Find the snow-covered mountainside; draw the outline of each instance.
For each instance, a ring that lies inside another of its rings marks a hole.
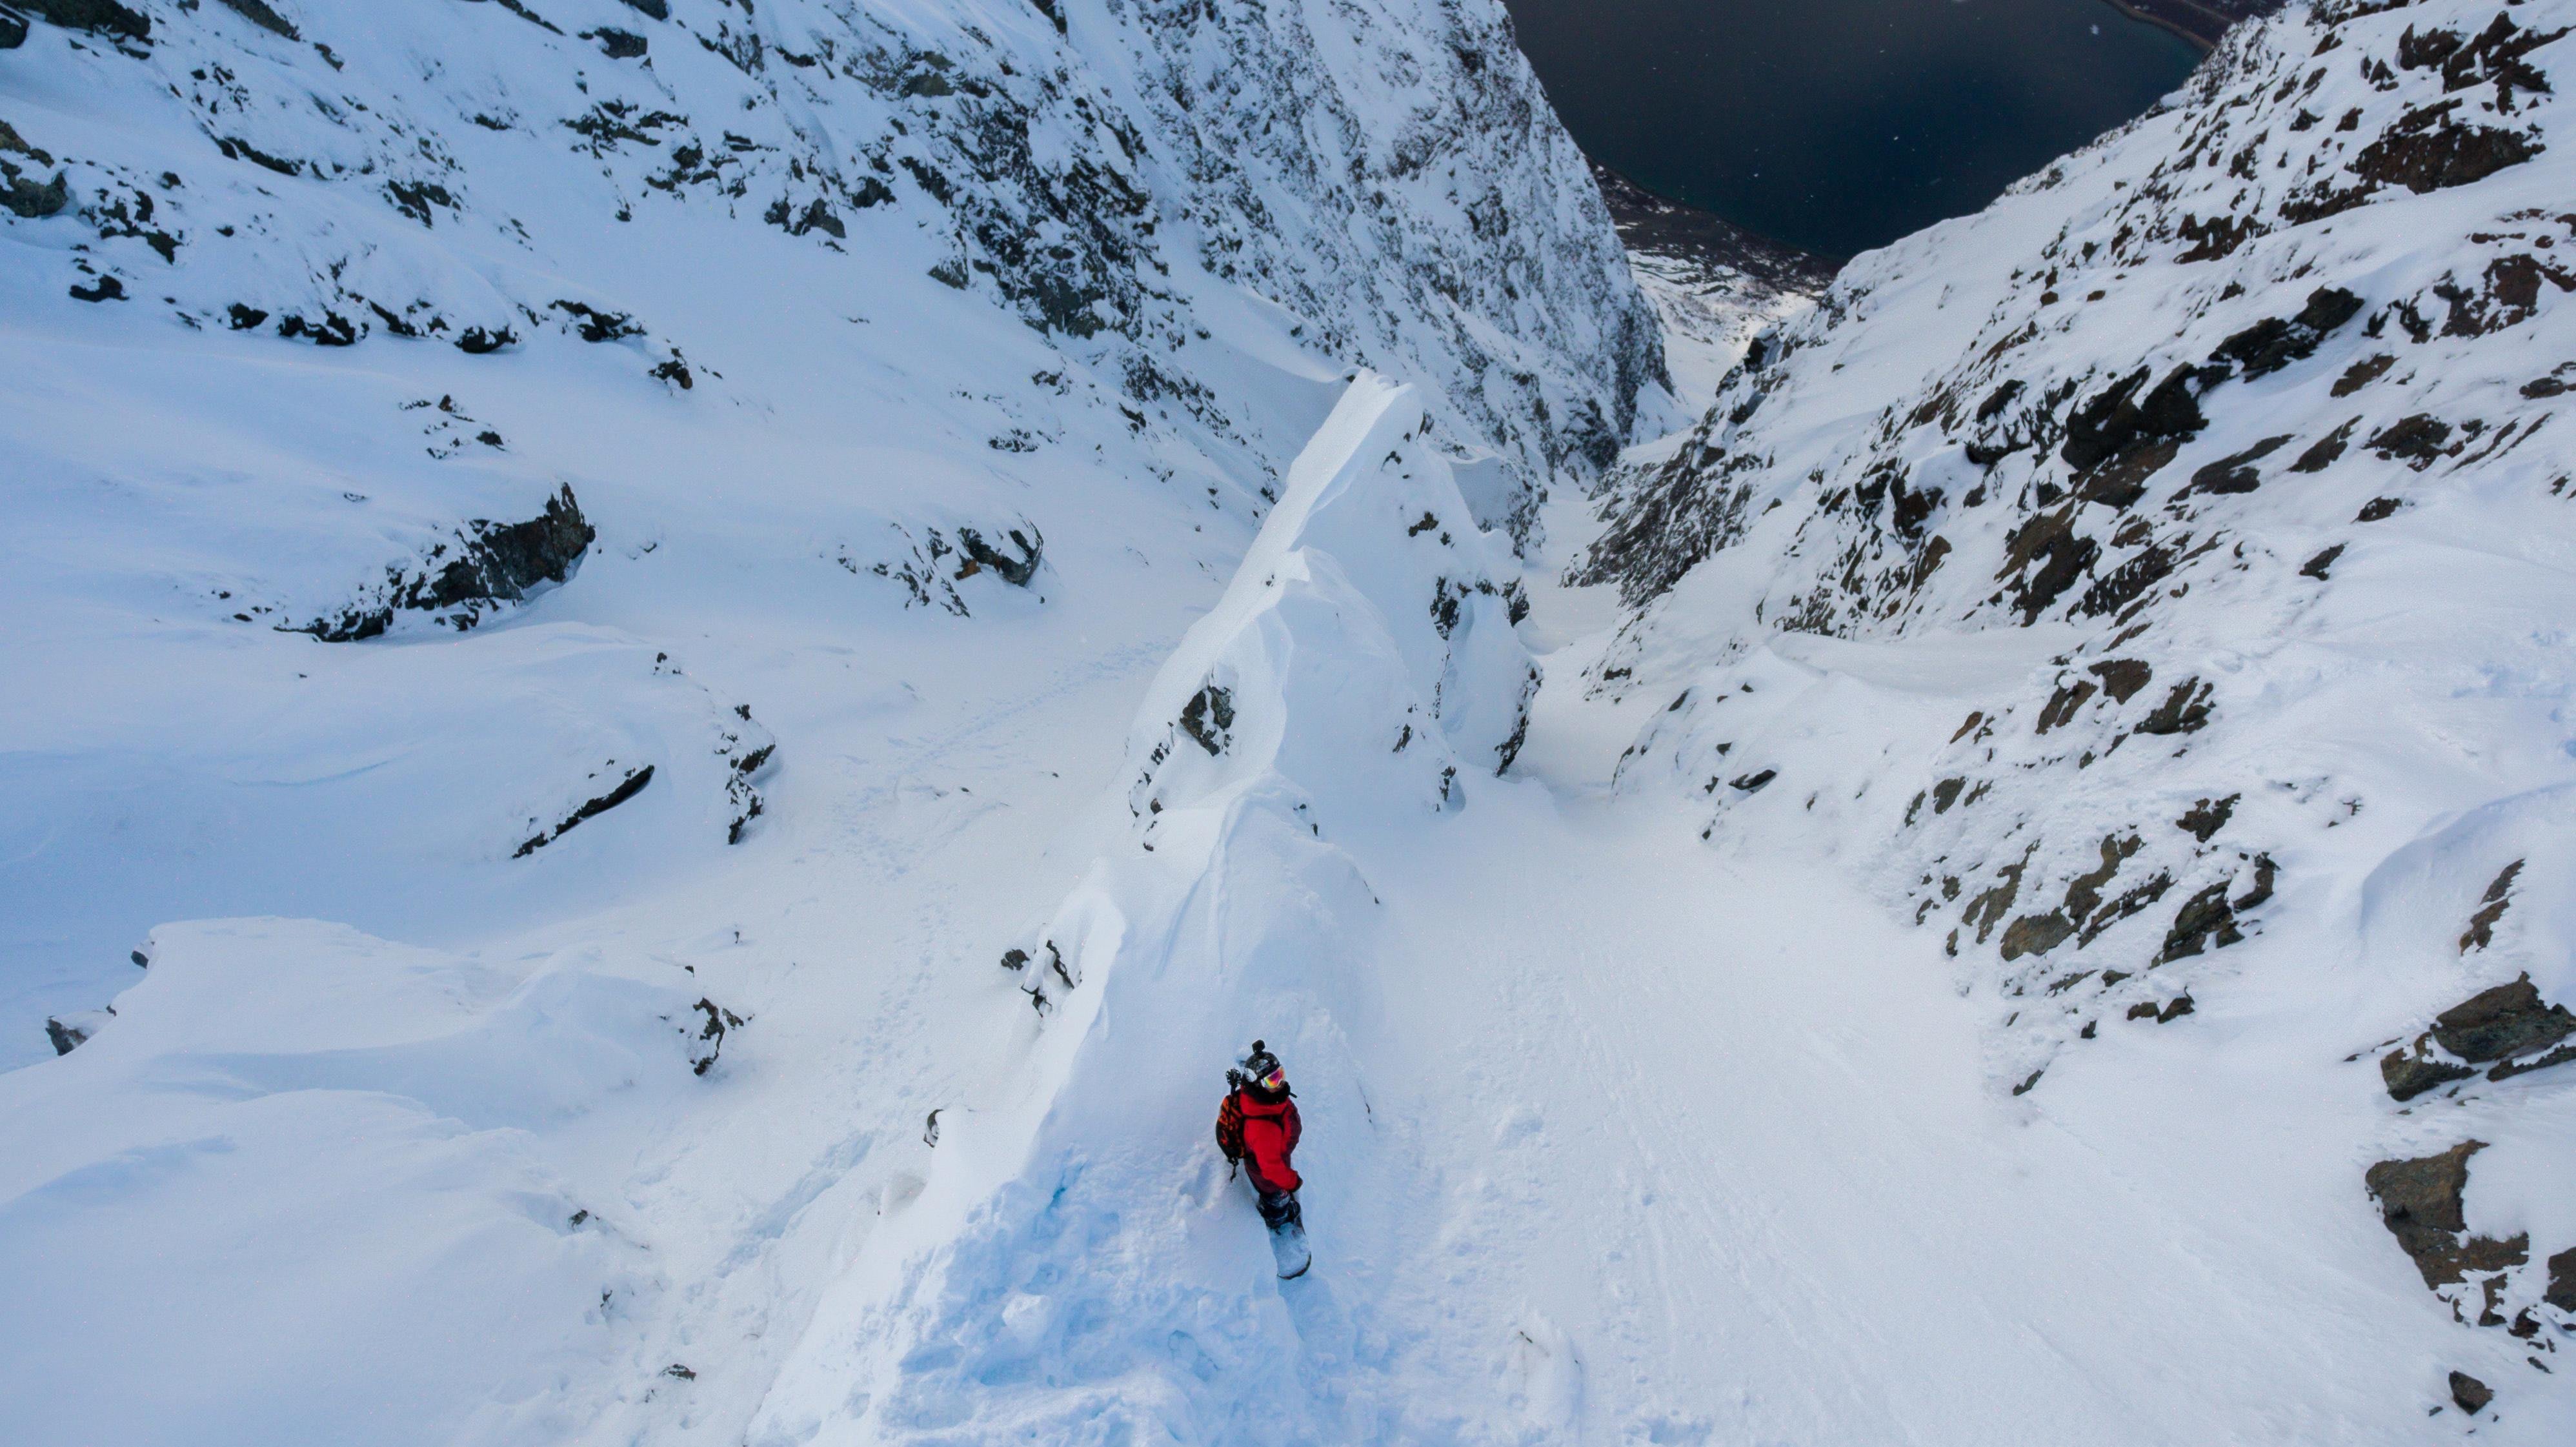
[[[1121,744],[1158,668],[1232,578],[1296,459],[1364,366],[1404,380],[1421,425],[1401,429],[1441,523],[1386,544],[1460,559],[1400,622],[1440,627],[1465,682],[1423,676],[1403,772],[1434,801],[1499,768],[1528,688],[1501,592],[1544,481],[1590,478],[1664,399],[1659,338],[1590,180],[1489,0],[1209,5],[1190,0],[32,0],[0,6],[0,612],[0,957],[0,1257],[20,1286],[0,1325],[9,1431],[36,1442],[739,1442],[850,1254],[922,1184],[926,1116],[1018,1075],[1049,976],[994,964],[1080,880],[1133,785],[1180,806],[1214,785],[1168,757],[1150,786],[1122,773]]]
[[[1484,519],[1521,527],[1537,479],[1614,451],[1659,366],[1651,325],[1589,186],[1492,5],[1291,6],[731,3],[58,5],[0,58],[11,392],[10,609],[32,687],[14,700],[8,885],[15,1060],[30,1058],[28,1017],[88,1007],[150,923],[249,903],[409,931],[451,913],[450,890],[559,895],[504,860],[652,768],[639,808],[708,816],[688,832],[718,845],[749,824],[771,740],[667,629],[704,637],[684,581],[742,568],[833,612],[1007,613],[1078,584],[1068,548],[1223,569],[1350,364],[1416,378],[1450,448],[1498,455],[1469,474]],[[589,681],[556,671],[562,636],[468,649],[320,650],[283,628],[333,642],[485,626],[572,572],[665,616],[586,609]],[[1186,560],[1123,513],[1131,485],[1206,547]],[[494,758],[483,741],[508,724],[528,747]]]
[[[1819,298],[1796,269],[1629,253],[1489,0],[0,0],[0,671],[0,1403],[13,1441],[673,1447],[1663,1443],[2557,1443],[2576,1410],[2576,1068],[2565,632],[2576,221],[2555,89],[2576,17],[2565,0],[2328,4],[2243,27],[2171,104],[1970,217],[1853,262]],[[1310,1274],[1288,1282],[1209,1134],[1225,1069],[1255,1037],[1280,1050],[1301,1103]]]
[[[2576,1326],[2576,1047],[2576,832],[2566,619],[2576,616],[2576,435],[2561,416],[2576,375],[2576,152],[2561,91],[2576,71],[2576,6],[2484,0],[2324,0],[2240,29],[2168,105],[2017,187],[1992,207],[1851,263],[1817,307],[1758,340],[1688,440],[1620,481],[1581,577],[1616,584],[1632,613],[1590,677],[1594,688],[1663,709],[1622,761],[1623,788],[1695,799],[1707,840],[1730,854],[1823,846],[1942,943],[1987,1022],[1990,1084],[2044,1118],[2136,1077],[2129,1060],[2227,1076],[2247,1095],[2314,1102],[2288,1115],[2248,1101],[2248,1128],[2280,1128],[2298,1161],[2204,1188],[2313,1194],[2317,1254],[2433,1287],[2423,1311],[2476,1328],[2433,1348],[2475,1380],[2452,1393],[2427,1363],[2427,1406],[2493,1416],[2542,1441],[2576,1414],[2559,1348]]]

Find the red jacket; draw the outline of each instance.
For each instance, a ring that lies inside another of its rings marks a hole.
[[[1303,1129],[1295,1101],[1284,1096],[1275,1102],[1266,1101],[1249,1089],[1237,1091],[1234,1101],[1241,1113],[1246,1168],[1255,1187],[1266,1192],[1295,1192],[1303,1183],[1290,1161]]]

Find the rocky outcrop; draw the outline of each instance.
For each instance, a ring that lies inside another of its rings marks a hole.
[[[201,112],[216,151],[193,173],[141,154],[82,157],[69,191],[97,184],[98,270],[112,273],[126,239],[223,259],[155,280],[150,295],[185,325],[224,326],[234,307],[272,319],[280,336],[334,348],[433,338],[485,355],[550,319],[570,258],[518,270],[489,265],[488,243],[524,247],[509,206],[520,176],[473,174],[464,127],[538,136],[611,182],[616,223],[677,209],[718,224],[775,225],[814,247],[882,263],[890,236],[931,238],[928,276],[1006,308],[1112,387],[1137,423],[1219,451],[1251,474],[1277,468],[1299,439],[1232,403],[1201,299],[1231,291],[1261,298],[1295,348],[1422,379],[1450,446],[1499,452],[1509,485],[1471,503],[1524,531],[1539,482],[1559,470],[1593,475],[1629,440],[1640,398],[1664,378],[1659,336],[1592,185],[1493,0],[1403,6],[1347,26],[1292,9],[1117,0],[1080,27],[1047,6],[995,18],[789,0],[702,12],[628,0],[625,23],[580,30],[517,0],[459,8],[458,24],[579,94],[579,111],[547,116],[459,100],[402,54],[277,44],[298,35],[291,6],[224,0],[164,19],[194,48],[247,50],[228,84],[193,62],[145,83]],[[267,216],[205,169],[236,168],[241,196],[288,176],[488,244],[457,256],[349,240],[319,221]],[[116,0],[39,0],[37,14],[137,43],[152,23]],[[643,371],[685,391],[706,373],[658,340]],[[601,296],[571,326],[589,340],[636,309]],[[41,174],[0,191],[19,214],[54,206]],[[649,68],[680,37],[722,64]],[[116,207],[159,207],[159,222],[117,221]],[[317,121],[305,94],[334,97]]]
[[[605,791],[581,803],[559,822],[528,837],[513,853],[513,858],[525,858],[561,838],[580,825],[628,802],[643,792],[653,779],[656,768],[650,764],[627,770]],[[617,767],[612,760],[607,768],[613,770]],[[593,773],[594,780],[603,776],[599,773]]]
[[[2381,1072],[2389,1095],[2403,1102],[2448,1083],[2476,1076],[2478,1066],[2493,1064],[2488,1077],[2495,1081],[2576,1060],[2576,1045],[2562,1044],[2576,1033],[2576,1018],[2565,1006],[2546,1004],[2527,973],[2514,982],[2482,991],[2436,1017],[2433,1027],[2408,1046],[2382,1057]]]
[[[79,1012],[66,1016],[48,1017],[45,1024],[48,1039],[58,1055],[67,1055],[91,1038],[115,1017],[115,1010],[111,1007],[99,1010]]]
[[[2569,320],[2560,285],[2576,213],[2542,202],[2565,187],[2540,125],[2570,43],[2527,11],[2482,0],[2344,3],[2287,9],[2234,30],[2184,90],[2143,119],[2018,185],[1988,210],[1847,264],[1817,305],[1756,340],[1703,419],[1653,466],[1619,481],[1577,580],[1617,585],[1633,612],[1590,681],[1681,699],[1646,730],[1621,777],[1670,776],[1703,790],[1717,838],[1744,803],[1718,784],[1748,774],[1741,693],[1768,680],[1759,652],[1773,635],[1819,634],[1869,644],[2055,628],[2046,663],[1974,704],[1947,741],[1907,740],[1841,792],[1914,801],[1897,811],[1852,806],[1893,841],[1876,856],[1887,882],[2007,1001],[2055,998],[2052,1010],[2002,1009],[2032,1037],[1996,1080],[2018,1081],[2097,1024],[2191,988],[2189,973],[2263,931],[2277,885],[2276,819],[2190,807],[2190,799],[2283,799],[2287,784],[2193,769],[2197,758],[2235,759],[2283,688],[2241,651],[2297,627],[2324,587],[2347,587],[2363,539],[2386,560],[2386,529],[2434,488],[2576,469],[2541,396],[2524,396],[2523,347],[2556,348]],[[2418,1094],[2474,1065],[2515,1070],[2546,1052],[2466,1062],[2434,1045],[2391,1058],[2389,1086]],[[2510,903],[2511,879],[2491,890],[2462,947],[2485,949]],[[1726,581],[1683,602],[1682,581],[1705,567]],[[2180,984],[2148,990],[2147,970],[2187,972]],[[2295,526],[2301,545],[2276,556],[2273,539]]]
[[[2384,1224],[2416,1266],[2428,1289],[2460,1284],[2472,1273],[2497,1273],[2528,1261],[2529,1237],[2521,1234],[2504,1241],[2467,1235],[2464,1198],[2470,1157],[2487,1147],[2483,1141],[2466,1141],[2438,1155],[2408,1160],[2384,1161],[2370,1168],[2365,1179],[2370,1195],[2380,1203]]]
[[[11,0],[17,8],[56,25],[122,40],[141,42],[148,40],[152,30],[152,22],[148,16],[114,0]]]
[[[2448,1377],[2448,1385],[2452,1401],[2462,1412],[2474,1416],[2484,1412],[2494,1399],[2494,1391],[2480,1379],[2458,1371],[2451,1371]]]
[[[435,545],[417,563],[387,567],[385,582],[367,598],[333,614],[284,631],[305,632],[325,642],[352,642],[380,636],[406,611],[428,615],[437,626],[468,630],[509,604],[525,601],[534,591],[569,580],[596,536],[568,485],[548,500],[539,517],[506,525],[478,519],[461,527],[450,542]]]

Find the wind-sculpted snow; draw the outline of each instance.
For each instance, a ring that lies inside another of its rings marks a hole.
[[[2167,106],[2018,186],[1995,206],[1852,262],[1817,309],[1764,337],[1671,458],[1624,481],[1586,574],[1619,585],[1637,612],[1594,682],[1672,703],[1638,738],[1623,777],[1670,781],[1706,800],[1712,842],[1770,848],[1786,837],[1825,839],[1946,944],[1993,1018],[1993,1085],[2044,1102],[2071,1050],[2151,1032],[2237,1031],[2266,1010],[2311,1009],[2339,1022],[2329,1089],[2379,1095],[2381,1054],[2469,996],[2527,971],[2546,1001],[2576,996],[2576,973],[2540,880],[2576,866],[2540,825],[2572,778],[2561,620],[2576,606],[2562,559],[2576,530],[2576,439],[2562,416],[2576,372],[2576,156],[2560,133],[2572,17],[2562,5],[2323,3],[2241,28]],[[2541,1124],[2576,1084],[2576,1070],[2478,1077],[2443,1124],[2391,1116],[2375,1149],[2418,1156],[2475,1132],[2478,1176],[2528,1183],[2567,1169],[2566,1138]],[[2563,1217],[2456,1295],[2463,1319],[2501,1326],[2542,1307],[2545,1255],[2576,1243]],[[2529,1192],[2504,1185],[2470,1211],[2522,1212]],[[2463,1062],[2426,1054],[2420,1068],[2476,1076]]]
[[[690,994],[605,970],[581,952],[504,964],[458,959],[307,921],[236,920],[165,927],[148,945],[149,971],[117,999],[113,1025],[56,1066],[1,1075],[0,1258],[23,1297],[0,1326],[10,1362],[12,1432],[27,1441],[102,1441],[195,1441],[332,1440],[369,1418],[416,1440],[558,1441],[583,1423],[559,1410],[560,1376],[591,1368],[620,1318],[667,1286],[619,1200],[586,1196],[568,1182],[545,1143],[676,1108],[708,1050]],[[108,1362],[121,1363],[115,1391],[83,1390]]]
[[[1380,903],[1341,840],[1464,826],[1518,737],[1534,670],[1510,626],[1516,586],[1507,543],[1473,527],[1412,391],[1362,375],[1289,473],[1288,490],[1219,605],[1191,631],[1150,690],[1130,742],[1132,833],[1024,944],[1042,1022],[1020,1077],[977,1107],[942,1112],[932,1177],[827,1301],[750,1432],[751,1442],[1298,1442],[1420,1439],[1448,1407],[1398,1384],[1410,1328],[1373,1312],[1375,1282],[1421,1230],[1402,1120],[1371,1110],[1372,1059],[1383,1047],[1373,942]],[[1309,1121],[1307,1223],[1327,1273],[1283,1290],[1246,1186],[1229,1180],[1207,1137],[1224,1063],[1258,1035],[1288,1059]]]

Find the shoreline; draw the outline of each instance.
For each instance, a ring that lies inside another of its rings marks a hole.
[[[2238,22],[2278,10],[2278,0],[2216,0],[2215,5],[2194,0],[2104,0],[2124,17],[2163,29],[2206,52],[2212,50]]]

